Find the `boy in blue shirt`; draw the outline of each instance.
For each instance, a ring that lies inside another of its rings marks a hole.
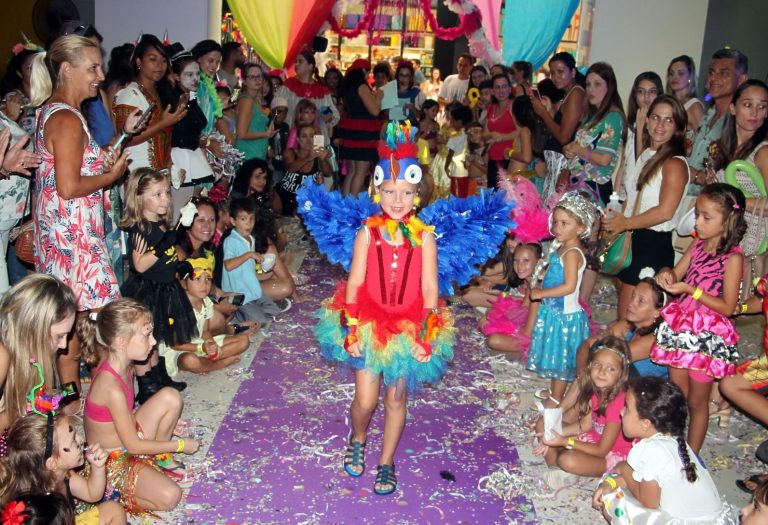
[[[263,327],[282,311],[269,297],[263,294],[257,275],[258,268],[257,264],[263,262],[263,256],[254,251],[255,243],[251,233],[255,223],[256,209],[252,200],[247,198],[233,200],[230,206],[230,218],[233,228],[223,242],[223,266],[222,287],[223,291],[240,293],[244,295],[244,299],[235,316],[238,321],[258,321]]]

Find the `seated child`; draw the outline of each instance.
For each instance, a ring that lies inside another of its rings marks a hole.
[[[162,388],[134,411],[133,366],[134,361],[146,361],[156,342],[153,333],[153,320],[149,309],[137,301],[123,298],[108,304],[101,310],[80,318],[76,327],[85,362],[93,366],[98,362],[99,351],[106,353],[95,372],[84,404],[83,417],[87,442],[100,444],[108,453],[106,461],[107,493],[119,498],[121,503],[131,515],[153,510],[171,510],[178,504],[182,495],[181,489],[171,477],[178,479],[185,478],[184,466],[172,458],[174,453],[192,454],[198,450],[200,444],[196,439],[173,437],[184,404],[178,391],[169,387]]]
[[[487,180],[487,168],[488,158],[487,154],[488,146],[483,136],[483,125],[479,122],[472,122],[467,129],[467,153],[465,159],[468,172],[470,189],[468,193],[473,194],[478,193],[480,188],[485,187]]]
[[[255,251],[265,257],[265,261],[269,260],[270,267],[264,266],[257,266],[257,276],[264,294],[271,298],[284,311],[290,308],[292,296],[295,300],[296,286],[294,280],[278,250],[274,238],[270,235],[273,231],[273,223],[270,216],[258,211],[257,221],[252,233],[255,243]]]
[[[488,263],[479,277],[475,280],[475,284],[470,285],[463,289],[460,294],[461,301],[477,308],[482,309],[490,307],[502,292],[510,292],[521,284],[520,280],[514,270],[514,255],[518,242],[512,233],[508,233],[496,259]]]
[[[639,377],[630,384],[622,414],[623,433],[630,439],[637,439],[626,460],[613,467],[594,493],[593,506],[603,511],[604,517],[613,523],[634,523],[738,523],[730,506],[721,500],[715,483],[685,439],[685,429],[688,416],[687,401],[678,387],[657,377]]]
[[[54,416],[52,412],[44,416],[32,413],[17,420],[10,429],[8,436],[8,454],[0,464],[0,505],[4,505],[21,494],[32,492],[55,492],[67,497],[71,512],[75,510],[76,501],[97,504],[77,515],[77,523],[88,523],[95,522],[105,524],[126,524],[126,514],[124,508],[116,501],[103,501],[106,485],[106,475],[105,466],[108,453],[97,443],[91,444],[83,451],[83,441],[69,416],[61,414]],[[86,478],[78,471],[84,465],[84,452],[89,465],[89,472]]]
[[[210,296],[212,285],[212,259],[205,257],[189,258],[179,264],[177,269],[181,282],[194,311],[199,336],[186,343],[175,345],[171,347],[161,344],[159,348],[160,355],[165,357],[165,364],[169,375],[175,376],[180,369],[198,373],[206,373],[240,362],[240,355],[249,348],[249,335],[256,332],[260,326],[253,320],[250,325],[241,325],[244,331],[236,335],[211,335],[209,320],[214,316],[214,304]]]
[[[255,251],[255,241],[251,233],[255,224],[255,206],[252,200],[246,198],[233,200],[230,207],[231,222],[233,227],[223,241],[223,264],[222,289],[226,292],[235,292],[244,294],[243,303],[234,316],[240,321],[258,321],[263,327],[282,311],[268,295],[263,294],[261,286],[257,276],[258,267],[264,260],[264,256]]]
[[[481,320],[481,327],[487,338],[487,343],[490,348],[497,351],[526,353],[530,344],[530,335],[535,315],[529,315],[529,310],[532,304],[529,297],[530,282],[535,265],[542,255],[542,247],[537,242],[527,244],[520,244],[515,248],[513,267],[517,278],[521,280],[519,286],[508,293],[503,291],[493,304],[487,316]]]
[[[587,368],[571,386],[562,402],[563,418],[562,435],[555,431],[544,433],[543,418],[537,422],[536,428],[541,444],[533,451],[537,455],[543,455],[547,464],[552,468],[546,475],[545,480],[553,490],[574,484],[577,480],[576,475],[598,477],[627,457],[631,444],[622,433],[621,413],[623,409],[630,362],[628,345],[624,340],[613,336],[609,336],[595,342],[590,349]]]

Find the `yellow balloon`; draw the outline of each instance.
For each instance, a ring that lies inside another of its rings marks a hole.
[[[473,87],[468,90],[467,94],[467,98],[470,103],[470,107],[473,108],[477,105],[480,99],[480,92],[478,88]]]

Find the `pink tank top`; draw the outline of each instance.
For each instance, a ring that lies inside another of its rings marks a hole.
[[[111,414],[108,408],[97,404],[91,401],[92,388],[87,395],[84,407],[84,415],[94,421],[101,423],[109,423],[113,421]],[[132,387],[133,379],[133,375],[131,372],[131,387],[128,386],[123,379],[111,366],[106,360],[98,368],[93,377],[93,381],[103,370],[114,376],[118,381],[122,388],[126,398],[129,411],[133,411],[134,401],[134,392]]]

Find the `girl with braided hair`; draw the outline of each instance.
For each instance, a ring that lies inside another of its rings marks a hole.
[[[688,412],[686,399],[679,387],[656,377],[639,377],[629,385],[622,414],[622,428],[626,437],[638,439],[630,451],[626,462],[620,463],[604,476],[593,497],[593,507],[603,510],[604,516],[612,523],[646,522],[651,523],[737,523],[734,511],[727,503],[722,502],[713,480],[684,438]]]

